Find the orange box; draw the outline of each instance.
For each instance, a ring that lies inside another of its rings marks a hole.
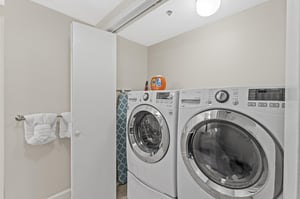
[[[153,76],[151,80],[151,90],[165,90],[166,88],[166,81],[165,77],[161,75],[156,75],[158,76]]]

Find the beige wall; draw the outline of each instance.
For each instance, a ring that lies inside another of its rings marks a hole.
[[[25,143],[24,138],[22,123],[17,123],[14,119],[15,115],[42,112],[50,112],[59,113],[65,111],[69,111],[70,107],[69,82],[70,66],[69,59],[69,36],[71,19],[34,4],[27,0],[10,0],[6,2],[5,10],[1,10],[5,17],[5,95],[5,199],[45,199],[46,197],[61,191],[70,187],[70,145],[69,140],[58,140],[53,143],[42,146],[30,146]]]
[[[147,47],[138,44],[130,41],[121,37],[118,37],[117,44],[118,44],[117,49],[118,49],[117,58],[117,62],[118,66],[117,71],[117,88],[119,89],[140,90],[144,89],[145,82],[147,79]]]
[[[157,74],[161,74],[166,76],[169,89],[182,88],[196,88],[209,87],[263,85],[284,85],[285,69],[285,32],[286,4],[285,0],[270,0],[269,2],[235,15],[226,18],[214,23],[184,34],[150,47],[148,55],[148,78]]]
[[[5,111],[5,158],[5,184],[5,199],[43,199],[47,197],[70,187],[70,140],[58,140],[54,143],[39,147],[27,145],[24,140],[22,125],[14,120],[15,115],[42,112],[54,112],[58,113],[70,110],[70,75],[69,48],[70,24],[72,19],[32,3],[27,0],[10,0],[4,8],[0,8],[0,15],[4,15],[6,20],[5,39],[6,48],[5,75]],[[118,89],[142,89],[146,79],[147,65],[147,48],[124,39],[118,37]],[[133,77],[132,72],[138,75]]]
[[[70,187],[70,140],[58,140],[52,144],[41,146],[30,146],[25,143],[22,123],[17,123],[14,119],[15,115],[42,112],[53,112],[58,113],[70,110],[70,65],[69,60],[70,24],[72,19],[32,3],[27,0],[10,0],[4,8],[0,8],[0,16],[5,15],[6,25],[5,32],[6,36],[5,41],[6,48],[5,73],[5,111],[5,158],[5,199],[43,199]],[[146,78],[147,68],[147,48],[122,38],[118,38],[118,89],[143,89]]]
[[[3,199],[4,193],[4,127],[5,129],[4,124],[4,19],[1,15],[0,18],[0,199]]]

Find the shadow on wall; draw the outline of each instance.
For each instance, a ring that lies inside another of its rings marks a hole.
[[[51,196],[48,198],[46,199],[71,199],[71,189],[67,189],[67,190],[61,192],[52,196]]]

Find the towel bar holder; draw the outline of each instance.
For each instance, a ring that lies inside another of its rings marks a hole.
[[[15,120],[19,122],[23,121],[27,120],[26,119],[24,115],[17,115],[15,118]],[[58,119],[59,118],[63,117],[61,115],[57,115]]]
[[[130,92],[132,90],[128,90],[124,89],[126,90],[122,89],[117,89],[116,92],[121,92],[119,93],[126,92]]]

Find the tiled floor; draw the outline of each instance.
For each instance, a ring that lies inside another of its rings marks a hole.
[[[118,185],[117,190],[117,199],[127,199],[127,185]]]

